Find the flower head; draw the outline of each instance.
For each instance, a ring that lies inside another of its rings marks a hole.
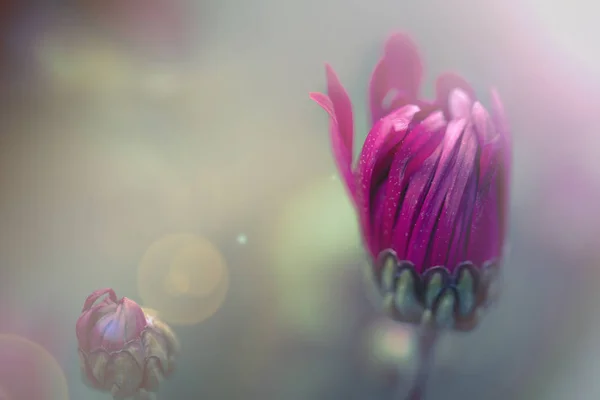
[[[440,325],[450,325],[458,329],[471,329],[475,324],[477,315],[489,299],[491,278],[496,272],[505,241],[510,159],[510,140],[498,94],[492,92],[493,112],[491,116],[476,98],[473,90],[465,80],[455,74],[444,74],[437,79],[435,101],[425,101],[418,96],[422,77],[422,64],[416,46],[408,36],[394,33],[386,42],[384,52],[372,74],[369,95],[372,128],[368,134],[356,163],[353,159],[353,117],[351,101],[332,68],[327,64],[327,95],[311,92],[311,97],[329,113],[331,138],[335,160],[357,211],[365,245],[370,255],[376,279],[382,290],[387,310],[395,318],[402,321],[415,321],[435,317]]]
[[[175,359],[179,351],[179,344],[174,334],[168,326],[156,318],[149,315],[135,302],[125,297],[118,300],[114,291],[108,288],[95,291],[86,299],[82,312],[76,324],[76,331],[81,370],[88,385],[96,389],[110,392],[116,398],[124,398],[157,391],[160,381],[174,371]]]

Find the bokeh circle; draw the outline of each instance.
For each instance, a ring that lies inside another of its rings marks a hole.
[[[0,334],[0,400],[69,400],[68,385],[64,372],[52,355],[40,345],[22,337],[11,334]]]
[[[138,274],[138,289],[143,302],[144,306],[156,310],[165,321],[174,325],[195,325],[205,320],[214,314],[222,304],[226,296],[229,285],[229,272],[224,258],[215,245],[205,238],[190,234],[170,234],[159,239],[148,248],[139,265]]]

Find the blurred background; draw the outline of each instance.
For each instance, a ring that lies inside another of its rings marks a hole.
[[[0,3],[0,388],[2,400],[101,400],[111,396],[88,389],[80,378],[74,325],[87,294],[104,286],[157,311],[176,331],[184,349],[176,374],[162,385],[158,399],[270,399],[279,400],[392,399],[395,385],[409,385],[414,369],[415,340],[410,327],[388,322],[373,307],[361,269],[363,254],[355,218],[330,156],[327,116],[308,99],[308,92],[324,90],[324,62],[331,62],[353,98],[359,143],[366,135],[366,86],[386,35],[395,29],[410,32],[419,45],[427,68],[424,92],[430,97],[435,76],[446,69],[459,72],[472,82],[484,102],[488,102],[488,88],[496,85],[503,99],[515,139],[510,248],[504,268],[504,296],[474,333],[448,334],[440,341],[427,399],[525,399],[572,400],[600,398],[600,348],[596,339],[600,321],[600,242],[600,51],[594,38],[600,35],[592,4],[579,0],[564,5],[538,0],[494,2],[475,1],[307,0],[300,2],[209,0],[104,0],[4,1]]]

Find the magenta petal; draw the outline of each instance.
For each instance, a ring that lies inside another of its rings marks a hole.
[[[412,160],[416,159],[420,162],[429,157],[438,146],[443,136],[443,130],[446,122],[442,113],[438,112],[431,115],[424,121],[411,130],[396,153],[389,173],[386,197],[384,208],[385,212],[383,216],[382,223],[377,230],[381,234],[380,243],[381,249],[388,248],[392,245],[392,231],[400,210],[399,203],[403,193],[406,189],[406,181],[405,177],[410,177],[407,173],[407,166]]]
[[[82,315],[78,319],[76,323],[76,334],[80,348],[86,352],[90,350],[89,333],[90,326],[93,326],[97,318],[95,312],[98,307],[97,305],[92,309],[87,311]]]
[[[497,196],[497,186],[491,185],[487,191],[479,191],[475,205],[469,238],[467,254],[468,259],[477,265],[482,265],[487,261],[499,257],[503,239],[501,236],[500,213]]]
[[[423,158],[418,155],[410,161],[404,174],[402,186],[406,187],[404,197],[397,221],[395,225],[392,240],[391,248],[395,250],[398,255],[402,259],[407,259],[408,244],[417,218],[418,217],[439,161],[442,148],[440,146],[427,158]]]
[[[384,103],[385,98],[391,90],[388,86],[387,81],[387,66],[384,58],[379,60],[372,73],[369,90],[369,97],[371,116],[371,121],[373,125],[377,123],[377,121],[385,116],[389,112],[389,108]],[[398,94],[394,97],[397,98]]]
[[[384,57],[388,65],[388,78],[392,86],[400,92],[404,92],[409,99],[416,101],[421,84],[423,67],[418,49],[414,41],[407,34],[399,33],[395,33],[390,36],[385,45],[385,53]]]
[[[370,226],[369,216],[370,204],[370,198],[373,174],[377,161],[384,155],[381,150],[390,134],[399,135],[403,135],[412,117],[419,109],[415,106],[406,106],[388,117],[378,121],[368,134],[361,153],[359,159],[356,171],[359,185],[357,188],[357,202],[358,210],[362,226],[366,227]],[[368,243],[371,247],[373,243]]]
[[[332,102],[339,128],[339,135],[344,146],[344,150],[348,152],[352,162],[353,148],[353,117],[352,106],[350,98],[333,69],[330,65],[326,64],[326,69],[327,87],[328,95]]]
[[[407,34],[395,33],[390,36],[386,42],[383,56],[376,66],[371,76],[369,91],[369,97],[372,122],[373,124],[392,110],[383,103],[392,91],[396,91],[396,98],[405,98],[407,103],[416,103],[417,98],[422,78],[422,64],[417,47],[413,41]]]
[[[453,120],[448,125],[443,143],[443,147],[439,162],[428,193],[416,221],[409,243],[407,250],[407,259],[414,263],[418,271],[423,271],[427,267],[426,262],[430,243],[435,230],[435,226],[439,217],[446,194],[450,188],[452,181],[450,174],[451,169],[456,161],[458,151],[465,124],[465,120]]]
[[[116,295],[113,289],[109,288],[102,288],[104,289],[99,289],[95,291],[87,297],[83,307],[82,311],[85,311],[91,308],[96,301],[104,295],[108,295],[108,299],[113,302],[117,301]]]
[[[476,173],[472,173],[469,178],[464,192],[456,222],[452,239],[448,253],[446,264],[452,272],[458,264],[468,259],[467,256],[467,250],[469,238],[468,236],[471,228],[471,224],[472,216],[477,195],[478,183],[478,177]]]
[[[436,104],[443,109],[445,114],[448,119],[451,119],[451,115],[449,107],[450,105],[449,101],[451,94],[454,90],[458,89],[465,93],[468,98],[475,99],[476,95],[469,83],[459,75],[452,73],[446,73],[439,76],[436,82]]]
[[[505,142],[503,147],[510,149],[511,142],[510,131],[508,126],[506,117],[503,105],[497,92],[494,88],[491,92],[492,102],[492,119],[494,123],[496,129],[504,138]]]
[[[114,305],[111,310],[101,317],[93,326],[90,338],[92,350],[100,348],[109,351],[117,351],[122,349],[126,343],[139,338],[147,323],[145,316],[140,306],[136,303],[124,297],[120,302]]]
[[[105,348],[104,339],[104,331],[109,329],[114,320],[114,313],[117,308],[115,303],[112,308],[99,317],[90,327],[89,337],[90,345],[90,350],[93,351],[100,349],[103,349],[109,351],[109,349]],[[117,343],[114,347],[116,351],[119,347],[118,344]]]
[[[335,162],[350,195],[354,200],[355,196],[356,190],[356,185],[353,173],[352,172],[352,155],[345,146],[341,136],[338,122],[332,102],[326,95],[319,93],[310,93],[310,98],[322,107],[330,116],[330,138]]]
[[[375,258],[378,252],[375,246],[376,239],[372,231],[373,223],[372,219],[374,214],[371,202],[372,184],[372,178],[378,161],[382,161],[377,156],[378,152],[382,146],[391,131],[391,125],[390,121],[386,119],[382,119],[372,128],[368,135],[362,150],[356,169],[357,184],[356,195],[356,205],[360,223],[363,233],[364,239],[366,246]]]
[[[455,89],[449,94],[448,103],[448,112],[451,119],[470,118],[472,106],[473,102],[466,92],[459,89]]]
[[[372,248],[369,248],[370,252],[375,259],[382,249],[383,249],[381,241],[381,233],[378,228],[381,224],[384,215],[385,209],[386,195],[388,190],[389,182],[384,180],[381,185],[375,190],[375,195],[373,199],[373,203],[371,208],[370,221],[367,234],[364,236],[369,238],[368,243],[371,243]]]
[[[391,128],[394,132],[386,136],[378,151],[378,159],[372,176],[376,177],[383,172],[387,174],[390,166],[394,158],[394,151],[405,138],[406,134],[408,131],[408,124],[412,121],[406,119],[406,116],[401,112],[395,112],[388,116]]]
[[[492,120],[497,132],[499,133],[502,139],[502,145],[504,157],[504,166],[507,176],[510,176],[511,164],[511,158],[512,140],[510,132],[502,103],[496,90],[491,90],[492,102]]]
[[[478,102],[474,102],[471,113],[473,122],[475,126],[478,139],[481,146],[483,146],[494,138],[497,134],[496,130],[488,113],[486,109]]]
[[[496,90],[493,89],[491,93],[492,97],[492,119],[501,139],[502,166],[497,178],[498,191],[497,196],[500,203],[500,215],[499,219],[500,229],[500,239],[504,241],[506,230],[506,226],[508,218],[508,210],[510,194],[510,184],[512,164],[512,140],[510,131],[502,103]]]
[[[335,162],[352,199],[355,199],[356,189],[356,184],[352,169],[352,151],[353,124],[351,107],[349,107],[349,99],[341,85],[336,89],[329,90],[335,93],[338,103],[334,103],[330,98],[323,94],[319,93],[311,93],[310,97],[324,109],[330,115],[330,136]],[[329,81],[329,86],[336,88],[335,82],[340,83],[336,81]]]
[[[496,92],[492,90],[492,117],[493,125],[498,135],[482,149],[480,164],[480,185],[474,211],[471,227],[468,255],[469,259],[479,265],[490,259],[500,257],[506,231],[506,223],[508,203],[508,182],[510,171],[510,136],[506,122],[502,105]]]
[[[87,297],[82,310],[82,314],[78,319],[76,323],[76,335],[81,348],[85,351],[88,351],[90,346],[89,337],[89,332],[90,328],[97,320],[99,316],[104,314],[110,307],[116,303],[117,299],[115,292],[109,288],[103,288],[95,291]],[[101,302],[94,304],[105,295],[109,295],[103,298]]]
[[[465,129],[462,137],[460,141],[460,147],[454,163],[448,171],[445,179],[451,183],[446,193],[440,216],[437,222],[430,254],[430,265],[444,265],[452,270],[455,266],[448,263],[448,256],[451,246],[461,247],[466,250],[466,236],[461,234],[457,230],[459,224],[458,217],[462,214],[461,205],[463,205],[463,198],[469,180],[476,169],[474,168],[477,154],[478,142],[473,127],[470,123]],[[453,243],[455,235],[463,239]],[[471,210],[464,210],[470,214]],[[452,250],[456,253],[456,248]]]
[[[479,179],[478,186],[481,188],[478,190],[486,190],[492,184],[496,184],[495,180],[497,176],[496,172],[502,168],[502,156],[501,141],[499,137],[496,138],[481,148],[481,153],[479,165]]]
[[[402,108],[390,114],[386,117],[390,120],[391,128],[394,132],[386,136],[386,137],[378,151],[378,159],[373,174],[374,177],[378,176],[378,173],[383,172],[387,175],[389,172],[389,168],[395,156],[395,149],[400,143],[404,141],[410,125],[414,123],[414,119],[422,110],[418,111],[412,115],[412,119],[407,119],[407,115]],[[386,171],[379,171],[382,169],[386,169]]]

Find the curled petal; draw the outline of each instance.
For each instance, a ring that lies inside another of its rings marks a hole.
[[[485,108],[479,102],[475,102],[472,108],[471,115],[475,126],[478,139],[481,146],[483,146],[487,143],[495,138],[497,134],[496,130],[493,124],[489,114]]]
[[[492,184],[496,184],[497,173],[502,167],[502,152],[501,141],[499,137],[496,138],[482,147],[479,165],[479,180],[478,185],[481,190],[485,190]]]
[[[439,76],[436,82],[436,103],[443,109],[446,118],[451,119],[453,118],[452,108],[452,104],[450,101],[451,94],[457,89],[464,93],[468,99],[475,99],[476,97],[474,91],[468,82],[459,75],[452,73],[446,73]],[[469,110],[470,108],[470,101],[469,103]]]
[[[510,176],[512,157],[511,148],[512,150],[512,139],[511,134],[505,114],[503,105],[496,90],[492,90],[491,94],[492,100],[492,118],[493,124],[501,139],[501,144],[503,155],[503,165],[507,176]]]
[[[381,243],[381,236],[378,228],[381,226],[385,211],[386,195],[388,191],[389,182],[385,179],[378,188],[374,189],[375,194],[372,199],[371,211],[369,217],[370,219],[367,232],[364,235],[368,244],[368,248],[374,259],[383,247]]]
[[[372,121],[373,124],[391,111],[389,105],[383,104],[391,92],[398,107],[398,99],[405,99],[406,103],[416,103],[417,98],[422,78],[422,63],[416,45],[408,35],[400,33],[390,35],[385,45],[384,54],[376,66],[371,77],[369,97]]]
[[[501,139],[501,149],[502,165],[499,169],[500,171],[497,177],[498,192],[497,195],[500,206],[500,239],[504,240],[507,228],[506,226],[508,218],[508,206],[510,195],[510,187],[512,156],[512,140],[510,130],[503,106],[497,91],[494,88],[491,93],[492,101],[492,120]]]
[[[496,246],[491,244],[486,248],[490,253],[487,258],[494,257],[499,257],[505,237],[508,206],[508,194],[510,167],[510,138],[502,106],[497,94],[493,89],[492,94],[492,116],[490,117],[485,109],[477,103],[473,106],[473,120],[477,127],[478,133],[484,144],[481,151],[478,201],[473,219],[472,231],[477,231],[477,235],[497,242]],[[486,249],[485,244],[477,242],[483,238],[472,238],[471,241],[478,244],[470,244],[469,246],[473,261],[477,259],[487,261],[485,255],[479,252]],[[494,214],[489,216],[483,215],[486,211]]]
[[[448,125],[443,143],[443,147],[439,162],[432,182],[414,227],[412,233],[407,251],[407,259],[415,264],[418,270],[422,272],[428,257],[429,245],[436,228],[436,224],[439,218],[446,195],[449,191],[452,180],[451,171],[456,161],[461,139],[465,126],[465,120],[453,120]]]
[[[419,111],[419,108],[415,106],[407,106],[398,110],[391,115],[378,121],[368,134],[363,147],[356,170],[358,179],[357,198],[357,204],[361,225],[365,227],[371,226],[371,221],[369,221],[370,212],[373,174],[377,163],[383,156],[388,154],[381,151],[384,147],[387,140],[392,140],[399,142],[405,134],[412,118],[415,113]],[[368,246],[373,251],[373,240],[366,238]]]
[[[497,92],[494,88],[491,92],[492,102],[492,120],[496,129],[499,133],[503,139],[503,148],[507,149],[505,156],[508,157],[508,162],[510,159],[510,151],[512,143],[510,132],[505,114],[504,108]],[[508,167],[510,163],[505,162],[506,167]]]
[[[471,99],[466,92],[459,89],[454,89],[449,95],[447,103],[448,103],[448,108],[449,118],[454,119],[465,118],[469,118],[471,112],[472,104],[473,104]]]
[[[330,115],[330,136],[335,160],[342,177],[351,196],[354,200],[356,189],[356,185],[352,171],[353,143],[353,116],[351,102],[349,97],[332,68],[328,64],[326,68],[328,92],[328,97],[320,93],[311,93],[310,97],[322,107]]]
[[[123,298],[112,310],[104,315],[91,327],[89,332],[92,351],[99,348],[109,351],[116,351],[121,349],[129,342],[140,337],[142,332],[146,326],[146,319],[141,307],[134,302],[127,298]]]
[[[428,192],[442,152],[442,148],[440,145],[428,158],[424,158],[417,155],[409,163],[404,174],[402,185],[406,187],[404,197],[398,219],[395,225],[392,240],[392,247],[402,259],[407,259],[408,248],[411,236]]]
[[[147,390],[157,390],[159,382],[155,373],[160,372],[160,379],[170,374],[174,369],[175,359],[179,350],[179,345],[175,335],[168,326],[157,318],[145,315],[141,307],[133,301],[125,297],[118,300],[111,289],[102,289],[89,296],[82,315],[77,324],[78,340],[82,334],[84,341],[80,341],[78,351],[81,369],[86,383],[94,388],[112,393],[113,398],[132,398]],[[105,294],[110,295],[97,304],[93,303]]]
[[[87,297],[83,307],[82,312],[90,309],[96,301],[104,295],[108,295],[108,299],[113,302],[117,302],[117,297],[113,289],[109,288],[102,288],[104,289],[99,289],[95,291]]]
[[[489,190],[479,191],[475,204],[469,238],[469,242],[467,252],[467,258],[477,265],[482,265],[488,260],[501,256],[500,251],[502,247],[501,227],[500,212],[498,201],[498,187],[495,185],[490,185]]]
[[[86,306],[76,325],[76,331],[79,347],[84,352],[89,353],[99,350],[111,352],[122,350],[125,345],[140,337],[147,324],[145,316],[140,306],[133,301],[125,297],[115,302],[116,297],[111,289],[94,292],[86,301]],[[98,299],[100,293],[108,293],[110,297],[93,306],[93,299]]]
[[[85,301],[82,314],[78,319],[76,323],[76,334],[80,348],[84,349],[86,351],[90,351],[90,336],[89,332],[92,327],[100,317],[113,310],[117,300],[116,295],[112,289],[100,289],[92,293]],[[107,294],[109,295],[100,302],[95,304],[100,298]]]
[[[399,203],[403,194],[406,189],[406,182],[407,172],[407,166],[412,160],[417,159],[421,162],[425,159],[429,157],[438,146],[443,136],[443,129],[446,123],[444,116],[440,111],[431,115],[408,133],[395,155],[389,173],[387,190],[385,200],[385,211],[382,223],[377,230],[380,234],[379,247],[383,249],[390,247],[392,238],[392,230],[400,210]]]
[[[344,148],[350,155],[350,159],[352,159],[353,143],[353,116],[351,100],[332,67],[326,63],[327,90],[329,98],[331,99],[339,126],[339,132]]]
[[[478,177],[475,169],[471,174],[466,185],[456,219],[456,223],[450,244],[446,263],[454,272],[458,265],[466,259],[467,249],[474,207],[477,195],[478,185]]]
[[[402,111],[398,112],[393,112],[387,116],[391,119],[392,130],[395,130],[395,134],[387,135],[378,152],[380,156],[377,160],[373,175],[375,177],[382,173],[388,174],[388,171],[395,156],[395,150],[404,142],[406,133],[414,126],[422,122],[436,110],[430,106],[424,103],[423,107],[417,104],[419,110],[413,114],[412,119],[407,123],[406,117]],[[439,114],[429,122],[429,126],[440,120]],[[394,110],[401,110],[402,106]]]
[[[495,175],[496,183],[496,198],[498,210],[498,225],[500,249],[503,249],[503,246],[506,239],[508,219],[509,195],[509,178],[506,168],[499,168],[499,172]]]
[[[461,210],[461,206],[465,206],[463,200],[470,178],[474,175],[478,143],[472,124],[468,124],[464,131],[456,159],[446,176],[446,180],[451,182],[446,193],[440,215],[435,228],[429,262],[431,266],[445,265],[451,272],[456,265],[448,264],[448,256],[451,251],[454,255],[461,249],[466,252],[466,236],[457,229],[460,224],[459,217],[470,214],[472,210]],[[474,198],[475,193],[471,193]]]

